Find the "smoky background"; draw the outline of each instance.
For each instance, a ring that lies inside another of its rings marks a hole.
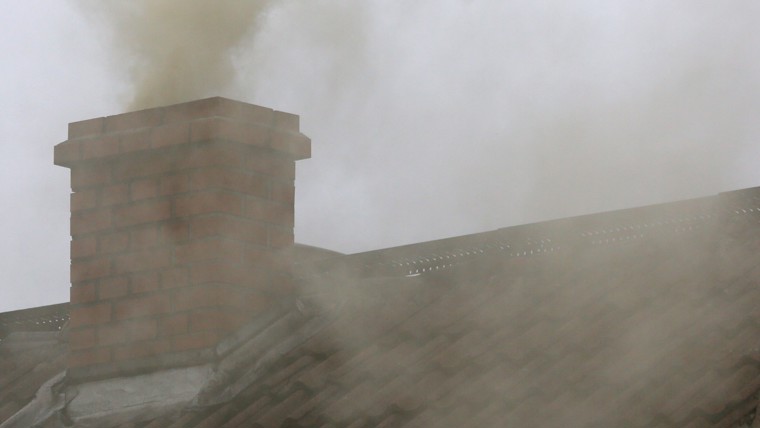
[[[239,2],[161,1],[105,2],[69,1],[57,28],[66,29],[54,44],[66,51],[59,70],[42,70],[58,97],[44,108],[60,113],[32,116],[49,96],[33,84],[24,88],[39,100],[23,110],[9,102],[3,110],[24,112],[4,126],[7,141],[28,140],[31,147],[3,144],[4,149],[19,159],[4,177],[4,198],[12,198],[18,208],[3,214],[8,239],[2,244],[8,283],[36,284],[22,291],[4,283],[2,304],[11,309],[15,298],[26,306],[66,301],[68,192],[65,173],[50,165],[51,146],[64,139],[66,122],[219,94],[301,115],[301,130],[313,140],[313,158],[297,165],[296,241],[349,253],[446,237],[555,218],[700,196],[758,184],[756,156],[759,41],[751,27],[759,6],[750,1],[707,3],[638,1],[544,1],[525,3],[488,1],[420,1],[405,5],[370,0],[357,2],[280,0]],[[16,187],[19,165],[39,167],[44,177]],[[45,133],[31,131],[31,123],[44,123]],[[56,219],[42,218],[33,212],[56,212]],[[64,244],[46,245],[54,234]]]
[[[64,139],[66,122],[219,95],[299,114],[302,132],[313,139],[313,158],[297,164],[296,241],[348,253],[482,231],[524,223],[694,197],[760,184],[757,164],[759,41],[752,28],[760,7],[755,1],[701,2],[550,0],[530,2],[431,0],[401,3],[327,0],[217,1],[169,0],[105,2],[75,0],[56,18],[66,34],[51,45],[6,42],[2,48],[26,65],[3,77],[4,89],[26,102],[4,101],[3,111],[18,112],[3,119],[2,172],[5,209],[0,211],[4,231],[0,311],[68,300],[68,173],[52,167],[52,145]],[[638,246],[616,252],[600,249],[569,259],[548,259],[530,273],[497,266],[493,272],[459,272],[450,276],[451,295],[430,294],[424,278],[359,280],[337,277],[303,285],[321,312],[343,311],[345,322],[325,331],[338,348],[350,348],[378,326],[371,316],[357,322],[356,314],[373,314],[382,298],[388,307],[447,298],[429,318],[441,324],[462,321],[462,328],[504,335],[500,352],[548,347],[556,340],[575,346],[605,342],[590,367],[590,383],[617,387],[638,383],[642,392],[657,384],[662,397],[680,392],[661,381],[684,360],[709,353],[716,361],[737,356],[724,349],[703,349],[704,336],[721,337],[723,324],[740,324],[755,302],[737,305],[714,285],[748,274],[753,246],[726,244],[721,231],[705,231],[715,236],[714,244]],[[570,393],[543,425],[562,426],[568,420],[593,422],[607,397]],[[501,367],[479,390],[487,400],[508,390],[520,392],[512,367]],[[456,321],[447,310],[474,292],[468,286],[488,288],[495,298]],[[538,317],[552,315],[538,330],[505,329],[510,320],[507,309]],[[575,310],[618,308],[625,315],[600,323],[571,320]],[[30,46],[41,59],[45,50],[63,47],[66,54],[36,64],[22,59]],[[29,14],[37,32],[19,29],[21,35],[45,33],[39,1]],[[673,411],[646,400],[626,403],[657,414]],[[469,346],[447,350],[449,360],[468,360]],[[326,416],[364,411],[360,409],[325,408]],[[545,378],[548,373],[537,369],[524,374],[526,380]],[[731,352],[757,354],[757,342]],[[558,373],[548,384],[563,386],[566,373]],[[380,363],[372,377],[382,379],[389,369]],[[421,340],[397,358],[415,356]],[[674,339],[670,332],[686,326],[689,334]],[[419,358],[420,372],[437,362]],[[429,392],[440,390],[441,383],[430,382]],[[541,302],[541,314],[531,312]]]

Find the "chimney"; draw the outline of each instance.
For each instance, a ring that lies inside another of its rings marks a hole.
[[[310,140],[299,132],[298,116],[219,97],[71,123],[67,141],[55,146],[55,164],[71,168],[71,225],[70,352],[68,378],[86,380],[202,363],[212,358],[215,344],[260,312],[286,298],[293,288],[292,266],[295,160],[310,158]]]

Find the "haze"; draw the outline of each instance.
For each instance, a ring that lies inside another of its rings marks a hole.
[[[52,146],[65,139],[67,122],[219,94],[301,115],[301,130],[313,140],[313,158],[297,165],[296,241],[348,253],[470,233],[541,220],[713,194],[721,191],[760,185],[758,168],[760,41],[753,28],[760,5],[751,1],[702,2],[684,1],[479,1],[449,0],[405,2],[314,0],[254,2],[215,2],[219,9],[211,12],[200,2],[53,2],[32,0],[8,4],[2,19],[0,90],[3,116],[0,120],[0,229],[0,311],[68,301],[68,170],[52,165]]]

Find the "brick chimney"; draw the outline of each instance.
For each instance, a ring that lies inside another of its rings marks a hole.
[[[200,363],[212,358],[214,345],[257,314],[287,297],[293,287],[292,268],[295,160],[310,157],[310,140],[299,132],[298,116],[223,98],[211,98],[193,102],[71,123],[67,141],[55,146],[55,164],[71,168],[71,301],[69,378],[84,380]]]

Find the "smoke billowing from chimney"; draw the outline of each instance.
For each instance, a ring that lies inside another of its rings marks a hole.
[[[296,225],[299,241],[347,252],[392,246],[541,220],[700,196],[756,184],[753,162],[758,152],[758,43],[752,35],[757,4],[742,0],[735,6],[677,1],[666,4],[650,0],[629,4],[603,4],[589,0],[569,4],[558,0],[535,3],[503,2],[422,1],[400,5],[373,0],[350,2],[337,0],[208,2],[169,0],[125,2],[86,2],[112,34],[114,69],[132,71],[135,88],[132,109],[220,94],[300,114],[305,132],[318,144],[314,160],[299,167],[299,192]]]
[[[115,58],[122,65],[124,57],[129,59],[129,71],[134,87],[134,92],[128,108],[132,110],[171,104],[216,95],[224,91],[235,80],[235,69],[233,63],[234,51],[243,38],[251,32],[260,16],[267,8],[270,2],[266,0],[227,1],[183,0],[140,0],[125,2],[105,2],[81,0],[80,4],[89,12],[96,14],[97,19],[105,23],[111,32]]]

